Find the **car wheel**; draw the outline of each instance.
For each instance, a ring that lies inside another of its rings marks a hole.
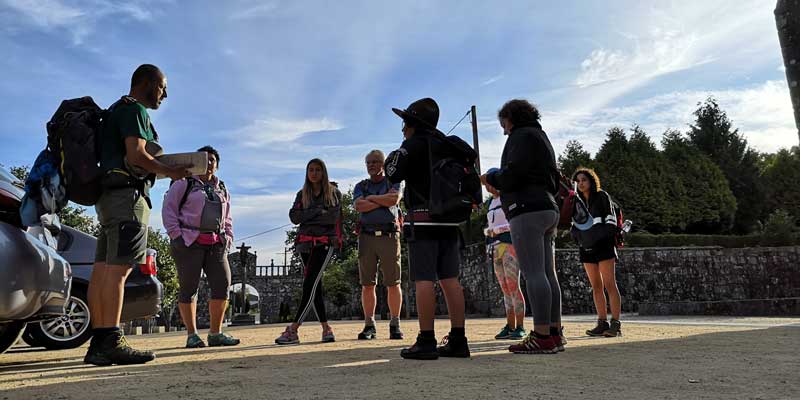
[[[92,332],[90,325],[91,317],[85,292],[81,290],[73,290],[70,300],[65,307],[66,312],[63,316],[31,324],[27,331],[37,344],[49,350],[69,349],[79,347],[91,338]]]
[[[36,324],[28,324],[27,327],[21,337],[22,340],[27,344],[32,347],[41,347],[42,345],[31,335],[30,330],[31,332],[31,327],[35,325]]]
[[[0,324],[0,354],[3,353],[15,344],[25,329],[26,323],[19,321],[14,321],[12,322],[4,323]]]

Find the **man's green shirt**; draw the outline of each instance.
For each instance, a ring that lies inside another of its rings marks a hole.
[[[111,108],[105,120],[99,140],[100,166],[104,173],[115,168],[124,170],[124,158],[126,154],[125,139],[129,137],[141,138],[149,142],[156,141],[156,135],[145,107],[137,102],[128,103],[120,101]]]

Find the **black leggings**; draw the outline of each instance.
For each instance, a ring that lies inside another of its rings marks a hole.
[[[302,323],[309,310],[311,298],[313,297],[313,306],[318,318],[319,322],[327,322],[327,319],[324,302],[324,293],[322,281],[322,267],[329,253],[330,246],[326,245],[321,245],[312,248],[311,253],[301,253],[301,258],[304,265],[304,276],[302,297],[294,322]]]

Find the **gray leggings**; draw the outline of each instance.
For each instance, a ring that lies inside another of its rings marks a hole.
[[[227,301],[231,282],[231,275],[224,244],[220,243],[210,246],[195,243],[186,247],[181,237],[180,237],[171,241],[171,253],[175,261],[179,283],[178,303],[192,303],[196,300],[199,283],[201,276],[201,271],[205,272],[211,293],[210,299]]]
[[[512,241],[516,250],[520,269],[526,280],[526,287],[530,301],[535,325],[545,325],[561,322],[561,293],[555,269],[555,256],[554,241],[558,217],[558,213],[554,211],[536,211],[518,215],[510,220]]]

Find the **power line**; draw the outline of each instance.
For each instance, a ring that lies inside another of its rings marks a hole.
[[[252,235],[240,239],[236,239],[239,240],[243,241],[249,239],[269,233],[289,226],[293,225],[292,223],[288,223],[281,226],[275,227],[259,233]]]
[[[471,110],[468,110],[464,116],[447,132],[448,135],[467,117],[471,112]]]

